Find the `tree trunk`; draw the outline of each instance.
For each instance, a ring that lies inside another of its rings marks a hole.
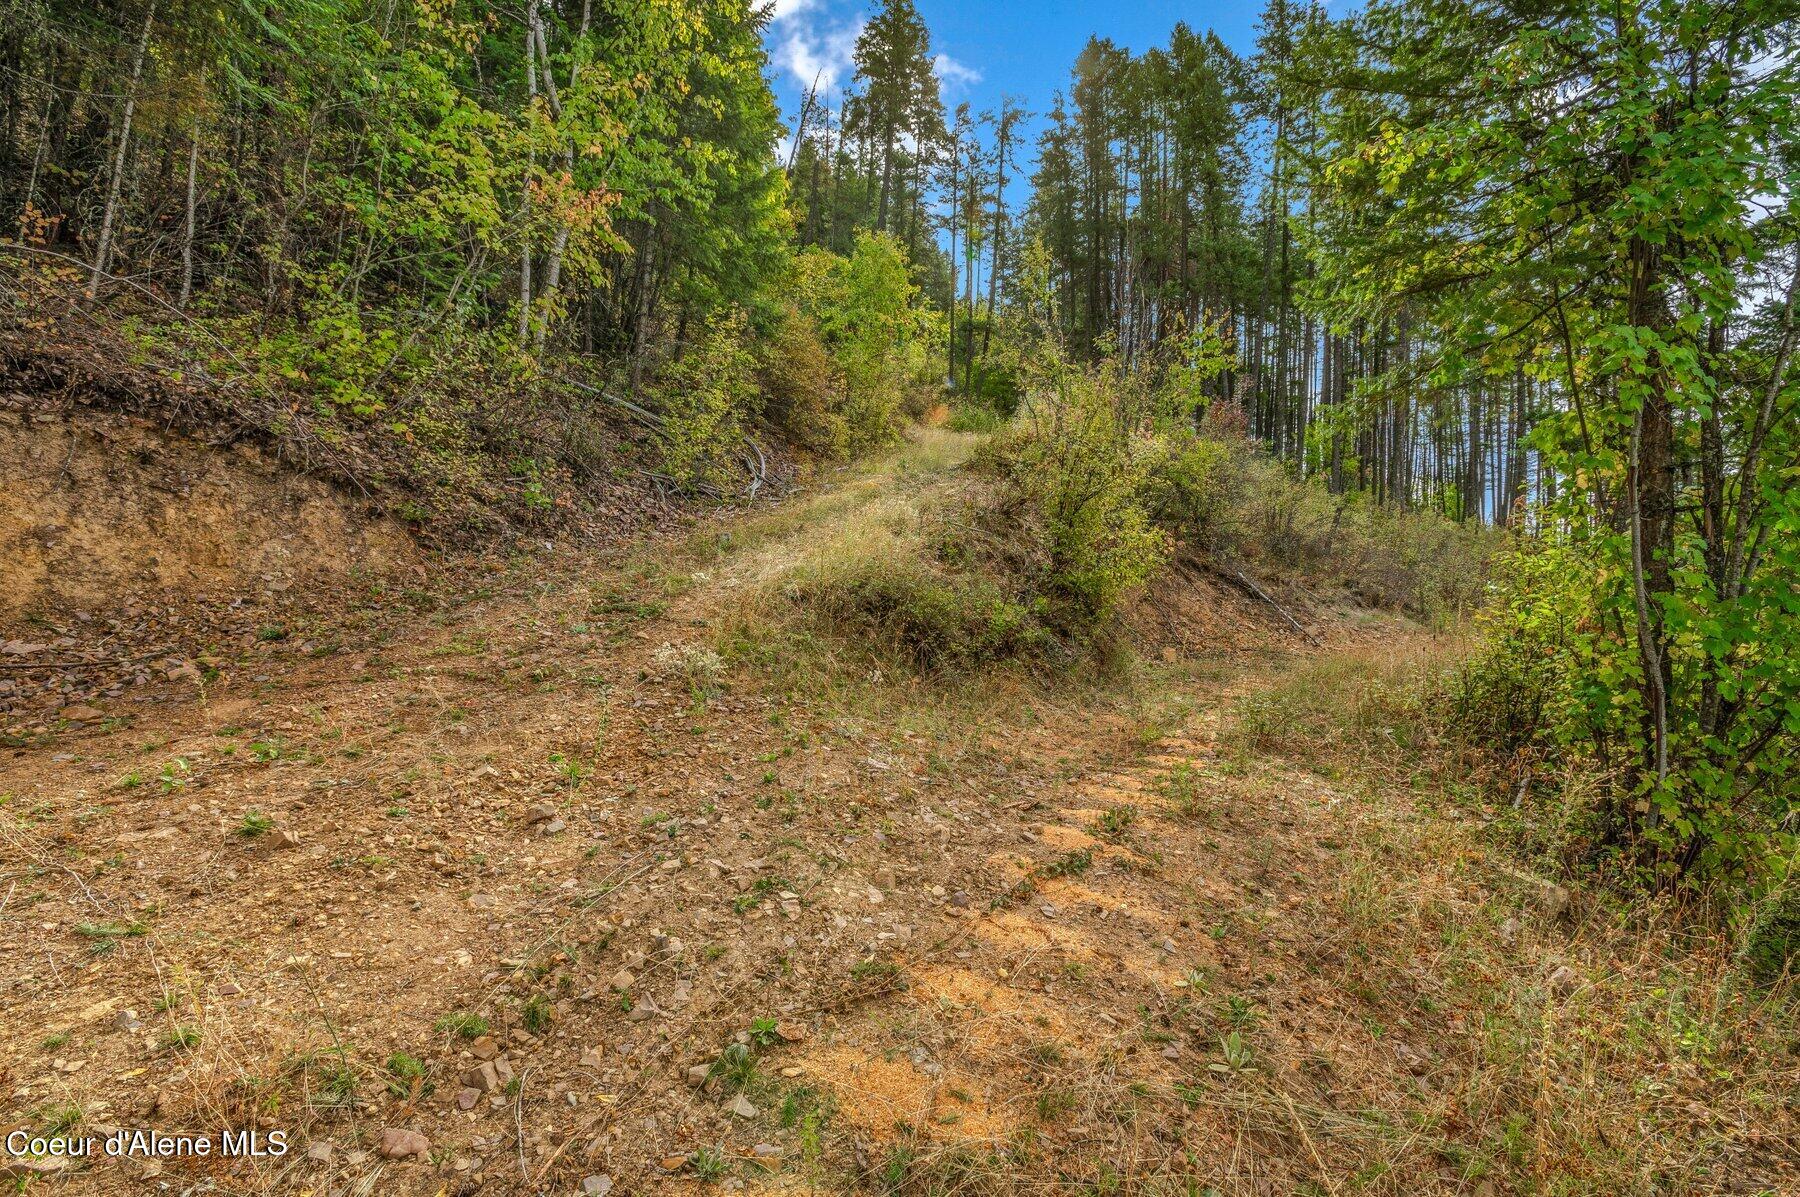
[[[200,145],[200,124],[197,116],[193,124],[187,173],[186,204],[182,251],[182,276],[177,307],[185,310],[191,297],[194,269],[194,249],[196,237],[197,193],[197,174]]]
[[[86,292],[87,299],[92,302],[97,296],[101,280],[107,273],[117,215],[129,140],[144,60],[157,4],[152,0],[146,11],[143,25],[134,51],[131,76],[125,100],[94,264]]]
[[[1660,784],[1669,773],[1669,707],[1672,673],[1663,627],[1663,600],[1674,592],[1670,558],[1675,511],[1673,411],[1660,361],[1653,362],[1633,424],[1630,464],[1630,521],[1633,581],[1639,654],[1644,673],[1643,692],[1644,771],[1653,773]],[[1660,332],[1668,320],[1662,289],[1660,250],[1640,236],[1630,243],[1631,287],[1627,315],[1632,327]],[[1657,808],[1652,804],[1650,817],[1654,820]]]
[[[533,293],[533,259],[530,228],[532,213],[532,176],[535,166],[535,153],[528,153],[526,174],[522,190],[520,217],[522,244],[520,272],[520,301],[517,330],[522,351],[530,340]],[[537,84],[535,60],[535,28],[537,16],[537,0],[527,0],[525,60],[528,98],[526,117],[528,127],[534,118]]]

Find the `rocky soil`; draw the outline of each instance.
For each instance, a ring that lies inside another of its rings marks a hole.
[[[283,1156],[4,1164],[68,1193],[478,1193],[1154,1191],[1244,1193],[1348,1192],[1343,1143],[1374,1151],[1358,1127],[1437,1127],[1379,1139],[1392,1162],[1370,1191],[1504,1192],[1436,1149],[1481,1013],[1416,956],[1383,954],[1380,835],[1361,800],[1326,774],[1221,746],[1220,727],[1295,661],[1322,653],[1399,652],[1425,634],[1392,617],[1352,612],[1317,621],[1326,649],[1294,639],[1240,595],[1195,584],[1140,614],[1158,640],[1137,682],[996,680],[967,695],[893,677],[795,688],[720,639],[770,559],[807,534],[803,519],[748,535],[754,516],[612,561],[554,548],[466,565],[459,573],[299,609],[248,604],[211,651],[17,725],[0,761],[0,1090],[11,1126],[101,1135],[120,1129],[284,1131],[294,1146]],[[1564,912],[1526,886],[1496,882],[1454,846],[1413,892],[1450,907],[1507,913],[1509,950],[1528,956]],[[79,655],[90,647],[77,630],[44,650]]]

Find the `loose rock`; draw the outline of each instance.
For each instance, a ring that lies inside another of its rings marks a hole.
[[[382,1134],[378,1151],[386,1159],[400,1159],[414,1156],[425,1157],[429,1155],[430,1147],[429,1140],[422,1134],[413,1130],[401,1128],[385,1128]]]

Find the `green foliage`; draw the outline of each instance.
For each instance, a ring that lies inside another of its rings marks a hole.
[[[1148,482],[1150,461],[1141,432],[1145,413],[1135,405],[1142,393],[1138,380],[1110,362],[1098,368],[1074,367],[1052,347],[1037,361],[1037,384],[1026,401],[1019,431],[1000,442],[988,460],[1013,490],[1014,502],[1038,522],[1047,555],[1047,588],[1064,601],[1070,625],[1100,622],[1163,563],[1168,547],[1165,535],[1154,527],[1142,498]]]
[[[1234,446],[1179,427],[1161,436],[1154,447],[1155,458],[1147,471],[1141,495],[1153,522],[1185,543],[1207,549],[1229,547],[1244,502],[1244,470],[1234,458]],[[1241,443],[1235,448],[1239,457],[1249,449]]]
[[[1772,48],[1792,37],[1792,11],[1780,3],[1682,0],[1623,9],[1592,0],[1533,15],[1391,0],[1341,22],[1316,22],[1299,43],[1291,85],[1321,107],[1323,152],[1310,159],[1317,197],[1315,302],[1339,325],[1405,312],[1410,335],[1436,347],[1425,386],[1479,388],[1496,378],[1527,380],[1549,400],[1532,440],[1553,489],[1540,516],[1550,548],[1512,563],[1484,657],[1465,696],[1470,717],[1509,745],[1543,740],[1570,748],[1605,788],[1599,836],[1661,884],[1729,879],[1776,886],[1793,858],[1792,816],[1800,800],[1800,646],[1793,597],[1800,580],[1793,359],[1796,193],[1788,184],[1800,102],[1800,62]],[[1545,98],[1555,93],[1556,119],[1543,121]]]
[[[992,433],[1001,429],[1005,423],[1004,418],[990,407],[980,404],[960,403],[953,408],[945,426],[952,431],[971,433]]]
[[[1598,752],[1603,758],[1635,715],[1631,696],[1592,682],[1618,666],[1604,666],[1597,655],[1605,650],[1600,631],[1596,565],[1588,553],[1566,543],[1526,541],[1499,559],[1494,577],[1494,600],[1477,618],[1482,647],[1463,669],[1455,697],[1454,721],[1462,735],[1499,753]]]
[[[389,1093],[396,1097],[407,1098],[422,1096],[430,1092],[431,1087],[426,1080],[426,1067],[422,1061],[408,1053],[396,1051],[389,1056],[385,1064],[386,1073],[385,1086]]]
[[[439,1018],[433,1026],[439,1032],[454,1035],[467,1040],[474,1040],[490,1031],[490,1021],[481,1015],[467,1012],[454,1012]]]
[[[718,319],[690,347],[666,368],[656,391],[663,418],[663,462],[665,471],[683,488],[692,492],[703,487],[721,488],[727,484],[727,466],[744,439],[740,416],[751,409],[755,398],[755,356],[747,341],[747,321],[743,312],[732,312]]]
[[[917,552],[864,560],[858,568],[792,587],[790,596],[816,610],[837,629],[871,643],[923,672],[959,673],[993,661],[1035,653],[1054,642],[1029,604],[1007,594],[996,580],[980,572],[952,569]]]
[[[906,387],[925,372],[929,356],[926,345],[936,323],[911,280],[907,256],[899,240],[882,233],[863,233],[857,237],[852,254],[846,259],[817,248],[804,251],[798,260],[796,283],[802,310],[814,321],[838,374],[840,391],[836,411],[844,422],[844,444],[851,453],[862,453],[892,442],[901,431]]]
[[[1770,985],[1793,979],[1800,968],[1800,887],[1791,878],[1786,887],[1763,898],[1750,912],[1745,945],[1745,958],[1751,976],[1760,983]]]
[[[760,377],[766,417],[792,443],[830,459],[847,455],[850,442],[849,423],[839,406],[840,385],[837,368],[825,349],[816,320],[796,305],[783,307],[763,352]]]
[[[235,830],[236,835],[246,838],[256,838],[268,833],[274,828],[274,820],[262,811],[250,810],[244,814]]]

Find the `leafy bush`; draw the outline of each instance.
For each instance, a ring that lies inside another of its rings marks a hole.
[[[838,373],[821,339],[816,320],[795,305],[783,309],[763,353],[760,375],[767,419],[792,443],[826,457],[842,457],[849,451],[850,426],[838,404]]]
[[[1109,363],[1093,369],[1071,365],[1054,353],[1043,359],[1038,386],[1025,404],[1023,419],[1013,434],[996,442],[982,461],[1007,482],[1009,505],[1041,529],[1049,567],[1041,586],[1064,602],[1066,623],[1072,627],[1103,621],[1125,596],[1149,579],[1167,556],[1167,536],[1154,526],[1144,501],[1155,444],[1143,436],[1136,380]]]
[[[1570,685],[1593,667],[1593,633],[1598,626],[1593,564],[1571,546],[1545,542],[1524,542],[1496,564],[1493,603],[1477,616],[1481,648],[1463,668],[1452,707],[1455,729],[1468,740],[1508,755],[1524,751],[1586,753],[1597,745],[1603,761],[1625,709],[1614,710],[1611,698],[1602,691],[1579,692]]]
[[[910,273],[904,249],[896,239],[883,233],[859,233],[851,257],[843,258],[816,247],[800,254],[797,262],[796,285],[802,310],[813,319],[840,378],[841,392],[836,409],[845,422],[847,451],[859,454],[892,442],[901,432],[908,384],[923,375],[928,359],[930,320]]]
[[[1800,965],[1800,887],[1790,882],[1786,889],[1769,895],[1752,910],[1745,944],[1745,962],[1752,978],[1761,984],[1772,985],[1793,978]]]
[[[1031,606],[1006,593],[996,580],[978,573],[952,570],[922,554],[864,559],[857,568],[819,582],[797,585],[790,592],[793,598],[812,607],[838,629],[881,648],[922,672],[957,672],[1002,659],[1030,655],[1052,642]]]
[[[827,632],[922,673],[954,674],[1002,659],[1037,656],[1060,642],[1043,618],[1048,605],[1032,588],[1042,563],[1026,564],[1035,537],[996,536],[980,526],[995,510],[990,493],[962,485],[891,499],[836,522],[831,537],[810,544],[808,555],[780,579],[777,590],[786,609],[802,611]]]
[[[950,431],[983,434],[997,432],[1005,423],[1004,418],[990,408],[979,404],[957,404],[944,424]]]
[[[692,492],[706,486],[723,487],[727,481],[726,464],[743,439],[741,415],[750,410],[755,396],[755,357],[747,342],[747,322],[743,312],[733,312],[715,322],[690,349],[666,367],[656,392],[663,419],[663,459],[665,471],[683,488]]]
[[[1158,439],[1154,459],[1147,473],[1142,497],[1153,521],[1182,542],[1204,549],[1224,548],[1236,538],[1238,514],[1243,497],[1245,474],[1228,444],[1182,429]]]

